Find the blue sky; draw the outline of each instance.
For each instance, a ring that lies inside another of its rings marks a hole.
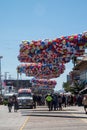
[[[82,33],[82,32],[87,30],[87,0],[0,0],[0,56],[3,56],[3,59],[1,61],[1,69],[3,77],[5,73],[5,72],[9,72],[8,75],[11,75],[12,79],[17,77],[16,70],[17,67],[20,63],[17,58],[17,57],[19,53],[19,45],[21,44],[22,40],[26,40],[30,41],[35,40],[54,39],[63,35],[65,36],[69,35]],[[62,83],[66,81],[66,76],[71,70],[73,66],[72,63],[68,63],[67,65],[66,63],[66,69],[64,74],[63,74],[58,78],[55,80],[57,81],[56,90],[58,90],[62,88]]]

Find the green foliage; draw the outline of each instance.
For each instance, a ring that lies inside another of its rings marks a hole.
[[[63,85],[63,87],[66,92],[69,92],[70,91],[70,87],[68,82],[64,82]]]
[[[5,99],[3,102],[4,105],[7,105],[8,103],[7,99],[6,101]]]
[[[82,83],[79,84],[78,81],[74,81],[74,85],[72,87],[69,82],[67,82],[63,83],[63,87],[66,92],[71,92],[73,94],[78,94],[80,90],[81,91],[84,87],[84,84]]]

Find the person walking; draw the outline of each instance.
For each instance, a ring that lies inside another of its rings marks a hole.
[[[46,101],[50,112],[52,109],[52,101],[53,99],[51,94],[48,94],[46,97]]]
[[[58,96],[55,92],[52,96],[53,97],[52,104],[52,110],[55,110],[53,111],[57,110],[58,106]]]
[[[87,94],[85,95],[84,96],[82,102],[82,103],[84,107],[85,112],[87,115]]]
[[[37,98],[36,94],[33,94],[33,107],[36,108]]]
[[[65,108],[66,106],[66,97],[63,93],[62,99],[62,103]]]
[[[62,98],[60,94],[58,97],[58,105],[59,103],[58,107],[59,105],[59,110],[62,110]]]
[[[8,111],[11,112],[13,104],[12,98],[10,96],[8,99]]]
[[[14,98],[13,104],[14,106],[14,112],[17,112],[18,108],[18,103],[17,98]]]

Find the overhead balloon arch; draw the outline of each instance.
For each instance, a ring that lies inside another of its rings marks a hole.
[[[53,40],[45,39],[43,42],[42,40],[34,41],[28,42],[30,41],[22,41],[22,44],[20,44],[20,48],[19,52],[18,59],[20,62],[24,62],[24,63],[19,65],[17,68],[18,73],[23,73],[27,76],[32,76],[34,77],[31,81],[33,85],[40,86],[49,86],[49,88],[52,87],[54,88],[56,84],[56,81],[52,80],[54,81],[50,80],[50,79],[59,77],[62,73],[64,73],[65,68],[65,64],[69,62],[74,57],[79,57],[83,55],[84,55],[85,49],[87,46],[87,32],[85,32],[81,34],[77,34],[69,36],[63,36],[59,38],[57,38]]]
[[[35,63],[29,63],[25,64],[21,64],[17,67],[18,73],[23,73],[27,75],[25,76],[32,76],[36,78],[40,78],[38,79],[42,78],[40,79],[44,78],[48,79],[55,78],[59,77],[61,73],[62,74],[64,72],[65,68],[66,67],[62,64],[58,64],[52,65],[54,64],[49,64]]]

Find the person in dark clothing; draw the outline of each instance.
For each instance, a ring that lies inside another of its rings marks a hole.
[[[17,98],[15,98],[13,103],[14,107],[14,112],[17,112],[18,108],[18,103]]]
[[[78,106],[82,106],[82,96],[80,95],[78,95],[77,100],[77,104]]]
[[[35,109],[36,107],[37,97],[34,93],[33,98],[33,105]]]
[[[60,94],[58,97],[58,98],[59,110],[62,110],[62,98]]]
[[[66,106],[66,96],[64,94],[62,97],[62,103],[64,106],[65,108]]]
[[[12,98],[10,96],[8,99],[8,108],[9,112],[11,112],[13,104]]]
[[[58,102],[58,98],[57,94],[53,94],[52,97],[53,98],[52,103],[52,110],[56,110],[57,108]]]

